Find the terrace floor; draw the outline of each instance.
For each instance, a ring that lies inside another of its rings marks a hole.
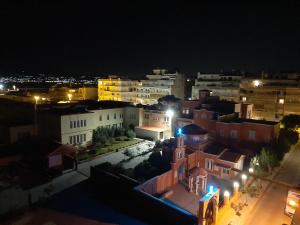
[[[194,215],[197,216],[198,212],[200,196],[198,196],[193,193],[189,192],[183,184],[178,183],[178,184],[175,185],[169,190],[173,191],[173,194],[165,199],[163,200],[166,200],[188,211]]]

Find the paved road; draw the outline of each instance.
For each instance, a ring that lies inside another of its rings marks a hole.
[[[244,225],[267,225],[275,225],[290,224],[291,220],[289,217],[284,214],[284,209],[285,207],[288,188],[273,184],[270,184],[263,196],[257,203]],[[277,180],[283,181],[293,185],[300,185],[300,147],[298,144],[297,148],[289,153],[283,162],[282,167],[279,172],[275,178]]]

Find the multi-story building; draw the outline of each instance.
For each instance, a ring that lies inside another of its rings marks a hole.
[[[178,98],[183,99],[185,98],[185,75],[177,72],[173,73],[169,73],[166,69],[154,69],[153,74],[147,75],[146,74],[147,80],[141,80],[141,85],[136,88],[137,96],[137,102],[144,104],[156,104],[158,99],[164,96],[169,95],[173,95]]]
[[[195,78],[195,84],[192,88],[192,99],[199,99],[199,91],[202,90],[210,90],[212,96],[218,96],[222,99],[228,100],[239,101],[239,87],[242,76],[241,75],[223,74],[204,74],[198,73],[197,78],[196,80]]]
[[[44,106],[39,107],[38,116],[38,121],[39,135],[50,138],[64,144],[84,145],[88,145],[92,143],[93,130],[99,127],[116,128],[125,126],[124,110],[126,109],[126,104],[122,102],[100,102],[102,103],[86,104],[72,104]]]
[[[300,114],[300,82],[299,80],[300,76],[295,74],[291,74],[287,75],[282,74],[280,75],[275,75],[271,76],[263,75],[258,79],[243,79],[240,86],[240,100],[246,103],[250,103],[254,105],[253,110],[253,118],[259,119],[272,120],[279,121],[284,115],[293,114]]]
[[[182,102],[181,111],[182,114],[176,119],[176,127],[180,128],[189,124],[195,124],[206,130],[210,135],[211,138],[216,140],[220,143],[232,146],[245,146],[257,144],[268,144],[275,140],[278,136],[279,130],[279,123],[271,121],[248,119],[251,118],[252,109],[252,105],[248,104],[231,102],[219,100],[213,97],[209,96],[209,91],[206,91],[207,97],[202,98],[198,101],[186,101]],[[201,94],[202,96],[205,92],[203,90]]]
[[[173,95],[178,98],[184,99],[185,95],[185,75],[177,72],[173,73],[169,73],[165,70],[155,69],[151,75],[146,75],[147,79],[139,81],[126,79],[115,76],[110,76],[106,79],[98,79],[98,101],[109,100],[130,102],[138,104],[143,104],[147,105],[156,104],[158,99],[164,96],[169,95]]]
[[[114,76],[109,76],[108,78],[104,79],[99,79],[98,82],[98,100],[101,101],[110,100],[117,101],[130,102],[137,103],[136,92],[136,88],[141,85],[139,81],[135,80],[131,80]]]
[[[91,100],[97,100],[98,98],[97,87],[72,87],[57,85],[53,85],[55,86],[50,87],[48,93],[47,99],[53,102],[66,101],[70,101],[70,100],[74,101]]]

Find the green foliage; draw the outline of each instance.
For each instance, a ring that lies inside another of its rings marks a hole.
[[[284,126],[285,129],[294,129],[298,126],[300,126],[300,115],[290,114],[291,115],[284,116],[284,117],[281,121],[281,122]]]
[[[165,96],[164,96],[158,99],[159,104],[160,103],[164,102],[169,103],[176,103],[180,101],[181,100],[173,95],[167,95]]]
[[[137,179],[139,179],[146,180],[151,178],[156,175],[156,168],[151,165],[148,160],[144,160],[143,162],[137,165],[134,169],[134,174]]]
[[[251,167],[255,169],[253,170],[256,171],[262,170],[266,172],[271,172],[273,168],[279,164],[279,159],[276,153],[272,152],[271,150],[266,148],[262,148],[260,154],[252,158],[250,162]]]
[[[283,132],[283,134],[287,140],[291,145],[295,145],[298,141],[299,139],[299,135],[297,131],[289,129],[289,130],[284,129],[282,132]]]
[[[126,135],[128,138],[135,138],[136,136],[135,132],[132,130],[127,130]]]

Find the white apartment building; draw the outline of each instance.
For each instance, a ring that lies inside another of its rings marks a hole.
[[[199,91],[202,90],[210,90],[212,96],[219,96],[221,100],[222,99],[227,100],[239,101],[239,87],[242,77],[242,76],[237,75],[215,74],[204,74],[198,73],[197,75],[197,79],[195,79],[195,84],[192,88],[192,100],[199,99]]]
[[[53,107],[53,108],[42,111],[38,113],[38,120],[39,134],[46,137],[51,138],[63,144],[83,145],[83,146],[91,144],[93,135],[93,130],[99,127],[115,128],[124,126],[124,107],[117,107],[93,109],[89,110],[85,108],[68,108],[62,109]]]
[[[156,104],[158,99],[164,96],[169,95],[173,95],[181,99],[184,99],[185,93],[185,75],[177,72],[173,73],[168,73],[168,71],[164,69],[154,69],[152,74],[146,75],[147,80],[141,80],[141,85],[136,88],[137,101],[142,104],[150,104],[148,105]]]
[[[131,102],[137,104],[143,104],[148,105],[156,104],[158,99],[164,96],[169,95],[173,95],[181,99],[184,99],[185,93],[185,75],[177,72],[173,73],[169,73],[165,70],[157,69],[153,70],[153,74],[147,75],[146,76],[147,79],[139,81],[126,79],[115,76],[110,76],[105,79],[98,79],[98,100],[100,101],[109,100]]]

